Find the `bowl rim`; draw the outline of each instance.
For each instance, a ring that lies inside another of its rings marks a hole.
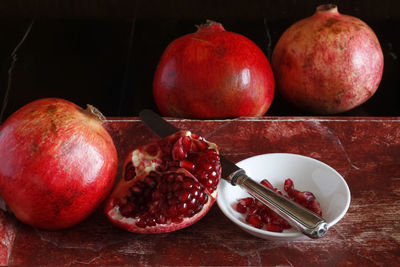
[[[344,187],[344,191],[347,198],[344,208],[338,216],[330,222],[328,222],[328,229],[334,225],[344,217],[348,210],[350,205],[351,199],[351,193],[347,183],[343,176],[337,171],[332,167],[325,163],[321,161],[311,157],[299,154],[291,153],[265,153],[252,156],[239,161],[235,164],[239,164],[239,165],[245,161],[248,161],[268,156],[285,156],[289,157],[300,158],[303,160],[309,160],[322,165],[326,168],[334,173],[338,178]],[[273,232],[262,229],[259,229],[249,225],[241,221],[230,213],[228,209],[228,203],[223,203],[222,198],[218,197],[217,200],[217,204],[225,216],[235,223],[245,231],[250,232],[257,233],[257,236],[264,236],[280,238],[297,238],[305,235],[300,232],[295,230],[292,232]],[[224,181],[226,185],[230,185],[228,181]]]

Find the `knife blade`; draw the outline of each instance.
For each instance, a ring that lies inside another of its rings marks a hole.
[[[306,235],[311,238],[319,238],[324,236],[328,230],[328,226],[325,220],[321,217],[298,204],[255,181],[245,174],[246,172],[224,156],[220,155],[220,160],[222,168],[222,172],[221,177],[229,182],[233,185],[237,185],[248,192],[251,195],[256,198],[286,220],[290,224]],[[139,117],[145,125],[160,137],[165,137],[181,130],[165,120],[152,110],[145,109],[139,113]]]

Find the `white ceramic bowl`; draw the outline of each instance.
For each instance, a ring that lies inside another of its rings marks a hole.
[[[247,175],[256,181],[260,181],[266,179],[275,187],[279,188],[284,194],[283,185],[285,179],[290,178],[293,180],[294,188],[301,191],[310,191],[316,196],[316,200],[320,202],[322,211],[322,216],[326,221],[330,227],[337,223],[346,213],[350,204],[350,191],[346,182],[342,176],[333,168],[322,162],[312,158],[300,155],[284,153],[273,153],[255,156],[244,160],[237,163],[237,165],[245,170]],[[239,213],[231,207],[240,198],[248,197],[250,195],[246,191],[238,186],[234,186],[222,179],[219,185],[217,203],[222,212],[232,221],[245,231],[255,236],[266,239],[283,240],[292,240],[302,238],[306,236],[294,229],[285,230],[281,233],[271,232],[266,230],[254,228],[245,222],[245,215]]]

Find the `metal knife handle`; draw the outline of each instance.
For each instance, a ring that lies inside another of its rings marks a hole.
[[[248,177],[243,169],[239,169],[239,170],[231,174],[228,180],[234,185],[238,185],[282,217],[287,220],[289,224],[296,228],[306,235],[312,238],[319,238],[324,236],[327,232],[328,228],[327,224],[323,218],[294,202],[257,182]]]

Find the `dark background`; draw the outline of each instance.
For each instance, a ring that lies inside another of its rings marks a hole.
[[[324,1],[288,0],[283,1],[261,0],[238,1],[184,0],[175,1],[133,0],[86,1],[82,0],[65,1],[33,0],[17,0],[7,1],[1,0],[0,5],[0,87],[1,121],[5,120],[9,115],[23,105],[38,98],[49,97],[58,97],[67,99],[83,107],[88,103],[95,105],[107,116],[136,116],[141,109],[146,108],[156,109],[152,94],[152,81],[157,63],[167,45],[176,38],[196,30],[195,26],[204,23],[206,19],[211,19],[222,23],[227,30],[239,33],[251,39],[262,49],[269,59],[276,42],[286,28],[298,20],[312,15],[319,4],[328,3],[337,4],[341,13],[358,17],[371,26],[381,43],[385,59],[385,65],[382,82],[377,92],[369,101],[357,108],[340,116],[400,116],[399,72],[400,40],[400,1],[380,0],[338,1],[328,2]],[[266,115],[273,116],[296,116],[311,115],[294,108],[287,103],[276,93],[273,103]]]

